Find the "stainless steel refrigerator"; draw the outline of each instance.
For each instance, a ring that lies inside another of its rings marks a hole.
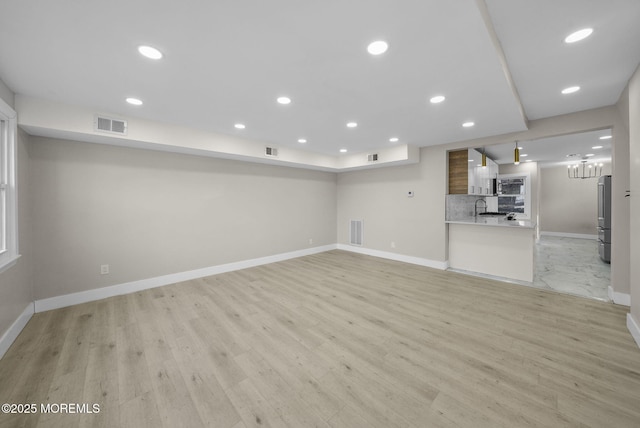
[[[598,224],[599,252],[600,258],[609,264],[611,260],[611,175],[607,175],[599,178],[598,183]]]

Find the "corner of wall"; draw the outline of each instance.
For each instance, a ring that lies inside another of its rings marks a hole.
[[[446,270],[449,266],[448,260],[443,262],[419,257],[410,256],[389,252],[343,244],[337,244],[337,249],[375,257],[407,263],[442,270]]]
[[[35,312],[35,304],[30,302],[24,310],[0,338],[0,359],[1,359],[26,325]]]
[[[630,307],[631,303],[631,299],[630,294],[618,292],[616,292],[612,286],[609,286],[607,292],[608,290],[608,296],[611,301],[616,304],[625,306]]]

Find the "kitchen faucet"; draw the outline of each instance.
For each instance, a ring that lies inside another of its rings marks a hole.
[[[484,204],[484,212],[487,212],[487,204],[485,200],[483,199],[478,199],[475,201],[474,210],[474,217],[477,217],[478,213],[478,202],[483,202]]]

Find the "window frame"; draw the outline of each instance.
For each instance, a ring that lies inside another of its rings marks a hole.
[[[3,201],[0,201],[0,208],[4,205],[4,213],[0,213],[0,273],[14,265],[19,257],[18,238],[17,193],[17,114],[6,102],[0,99],[0,119],[4,126],[0,126],[0,183]]]
[[[527,220],[531,219],[531,176],[530,172],[522,172],[524,173],[506,174],[498,174],[498,180],[503,179],[510,179],[523,178],[525,190],[523,195],[525,202],[524,209],[524,213],[517,213],[516,218],[520,219]],[[498,206],[499,204],[499,197],[507,197],[518,196],[516,195],[502,195],[498,194]]]

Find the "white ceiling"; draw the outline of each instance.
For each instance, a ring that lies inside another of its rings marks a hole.
[[[494,25],[508,61],[509,67],[521,97],[527,116],[531,120],[615,104],[640,60],[640,0],[488,0],[487,4],[490,10]],[[581,42],[570,44],[563,43],[563,38],[571,32],[590,26],[594,31],[591,37]],[[559,90],[575,85],[581,86],[582,90],[569,96],[559,97]]]
[[[326,0],[321,2],[292,0],[220,0],[214,1],[112,0],[107,3],[71,0],[2,0],[0,19],[0,77],[15,93],[89,107],[101,112],[160,121],[333,155],[343,147],[354,153],[390,146],[389,137],[399,137],[399,143],[425,146],[502,134],[526,129],[526,121],[519,112],[522,105],[529,120],[614,104],[640,60],[640,0],[486,0],[490,23],[483,18],[484,2],[472,0]],[[592,37],[571,46],[563,43],[564,37],[574,30],[589,26],[595,28]],[[141,57],[136,50],[141,43],[158,47],[166,56],[158,62]],[[390,44],[388,52],[375,58],[366,52],[367,43],[382,38]],[[560,95],[561,88],[579,84],[583,90],[568,96]],[[144,106],[132,107],[123,101],[131,96],[144,100]],[[275,101],[280,94],[290,96],[294,102],[284,107]],[[429,98],[440,93],[448,98],[442,104],[429,104]],[[346,129],[347,121],[358,121],[357,129]],[[242,132],[233,128],[235,122],[247,124]],[[462,128],[462,122],[475,121],[474,128]],[[508,84],[511,73],[517,93]],[[498,37],[499,45],[492,41],[492,30]],[[308,144],[298,144],[298,138],[307,138]],[[501,44],[507,67],[503,67]]]

